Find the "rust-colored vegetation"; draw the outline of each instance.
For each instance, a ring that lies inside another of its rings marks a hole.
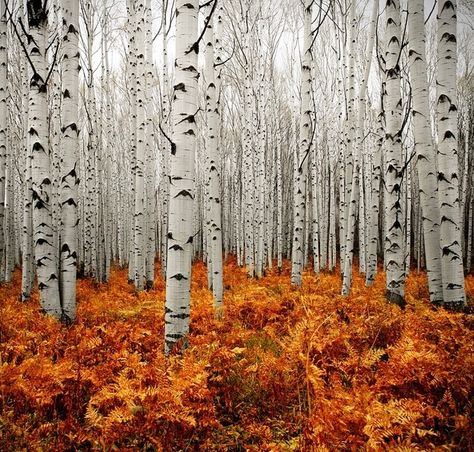
[[[68,328],[41,314],[36,296],[27,304],[19,303],[20,277],[17,273],[11,285],[0,288],[0,450],[90,450],[203,451],[380,450],[473,450],[474,322],[473,315],[447,312],[429,306],[425,275],[412,274],[407,281],[407,308],[403,310],[384,301],[384,282],[379,275],[374,288],[366,289],[360,276],[355,274],[352,297],[341,298],[338,275],[305,273],[302,290],[290,289],[288,267],[280,274],[274,270],[261,280],[250,280],[232,260],[225,267],[225,319],[215,321],[204,264],[194,264],[190,345],[184,355],[165,359],[163,352],[163,323],[164,283],[158,277],[154,291],[135,294],[124,270],[114,269],[109,284],[98,286],[88,280],[78,281],[78,320]],[[466,278],[468,296],[474,296],[474,277]]]

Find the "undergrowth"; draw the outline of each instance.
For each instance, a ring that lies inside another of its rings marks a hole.
[[[473,316],[430,307],[425,274],[412,274],[408,279],[405,311],[384,301],[384,275],[379,275],[373,288],[365,288],[362,277],[355,272],[352,296],[341,297],[339,275],[304,273],[302,289],[290,288],[288,263],[280,274],[276,269],[260,280],[249,279],[232,259],[225,265],[225,316],[221,321],[214,318],[204,264],[194,264],[190,346],[183,356],[163,357],[164,282],[157,278],[154,290],[137,294],[127,282],[127,271],[115,268],[107,285],[96,285],[90,280],[78,281],[78,320],[68,328],[39,313],[37,293],[27,305],[19,302],[21,276],[17,272],[12,283],[0,288],[0,450],[104,450],[184,451],[401,450],[474,450],[473,425],[474,349]],[[468,297],[474,296],[474,277],[466,278]]]

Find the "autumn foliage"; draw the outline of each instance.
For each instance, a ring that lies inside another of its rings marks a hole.
[[[163,352],[164,283],[159,277],[153,291],[136,294],[127,281],[127,271],[115,268],[109,284],[98,286],[88,279],[78,282],[78,320],[69,328],[40,313],[36,294],[28,305],[19,302],[20,274],[16,274],[13,284],[0,288],[0,450],[84,450],[208,451],[375,450],[474,450],[473,402],[474,376],[474,318],[470,314],[452,313],[429,306],[426,276],[414,273],[407,281],[407,307],[403,310],[384,301],[384,276],[379,276],[373,288],[365,289],[362,278],[356,273],[351,297],[341,298],[339,275],[304,273],[302,290],[290,288],[288,267],[280,275],[276,269],[260,280],[250,279],[232,260],[225,267],[225,318],[215,320],[204,264],[195,263],[192,287],[192,314],[190,347],[183,355],[165,359]],[[466,278],[468,296],[474,295],[474,278]]]

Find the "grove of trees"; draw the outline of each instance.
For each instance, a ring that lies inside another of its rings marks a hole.
[[[243,270],[250,286],[278,274],[295,291],[307,291],[309,278],[337,277],[341,303],[358,303],[352,295],[372,291],[377,278],[384,278],[384,299],[399,317],[412,302],[409,279],[426,272],[430,309],[443,315],[468,316],[472,306],[469,277],[474,267],[474,4],[467,0],[0,0],[0,281],[0,292],[15,281],[15,268],[21,271],[20,303],[35,305],[38,296],[40,311],[71,329],[78,320],[78,285],[86,278],[100,291],[118,271],[139,300],[154,296],[162,283],[164,291],[154,301],[164,321],[158,346],[169,360],[186,353],[191,335],[193,266],[205,263],[213,310],[213,322],[230,322],[233,287],[225,282],[226,272]]]

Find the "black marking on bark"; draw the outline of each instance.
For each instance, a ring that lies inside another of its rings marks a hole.
[[[442,35],[441,40],[445,40],[447,42],[451,42],[456,43],[456,36],[447,32],[446,32]]]
[[[186,92],[185,85],[184,83],[180,83],[174,86],[174,91],[179,91]]]
[[[190,315],[185,313],[182,313],[178,314],[171,314],[170,317],[172,318],[185,319],[190,317]]]
[[[184,189],[180,191],[175,197],[176,198],[180,196],[187,197],[185,196],[189,196],[192,200],[193,198],[193,197],[191,193],[187,190]]]
[[[77,208],[77,205],[74,199],[73,198],[69,198],[63,202],[62,205],[66,205],[66,204],[70,206],[76,206]]]
[[[35,142],[32,147],[33,151],[43,151],[43,152],[45,151],[43,147],[40,142]]]
[[[455,137],[453,133],[449,130],[447,130],[444,135],[444,140],[447,139],[455,139]]]
[[[441,8],[441,13],[446,9],[450,8],[451,9],[452,9],[454,13],[454,9],[455,10],[454,6],[452,2],[448,0],[449,1],[446,1],[443,5],[442,10]]]
[[[170,279],[175,279],[179,281],[183,280],[187,280],[189,278],[185,277],[182,273],[178,273],[170,277]]]
[[[170,247],[169,246],[169,250],[172,250],[176,251],[180,250],[184,250],[180,245],[176,244],[175,244]]]

